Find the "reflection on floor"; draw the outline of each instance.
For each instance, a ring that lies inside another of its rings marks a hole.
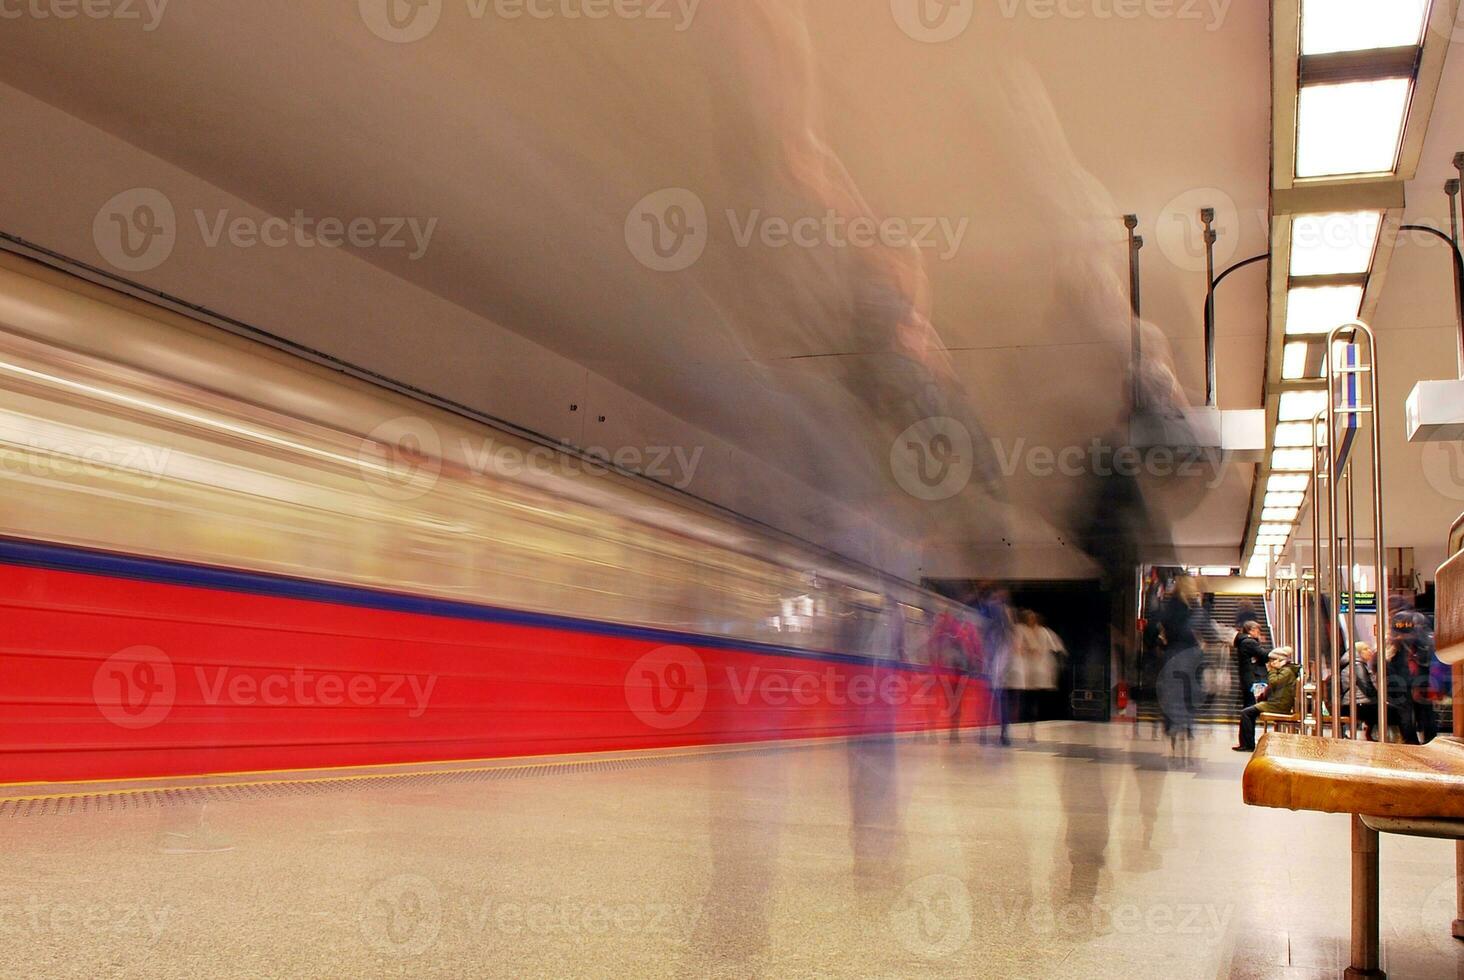
[[[0,883],[1,974],[18,976],[751,977],[1336,977],[1348,963],[1348,819],[1247,808],[1240,802],[1241,755],[1231,753],[1232,731],[1202,728],[1191,762],[1177,764],[1145,727],[1053,723],[1015,732],[1015,746],[904,740],[670,761],[660,765],[554,771],[496,781],[390,781],[247,800],[106,808],[87,814],[7,817],[0,824],[6,871]],[[1394,979],[1464,977],[1464,944],[1450,938],[1453,856],[1451,843],[1384,837],[1383,900],[1387,968]]]

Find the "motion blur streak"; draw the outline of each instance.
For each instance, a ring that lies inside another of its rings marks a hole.
[[[943,727],[935,692],[977,702],[967,720],[982,718],[982,688],[930,662],[934,617],[957,614],[955,604],[602,468],[499,473],[501,456],[465,457],[487,438],[524,454],[544,448],[9,257],[0,271],[0,366],[11,381],[0,395],[0,559],[10,640],[4,651],[6,720],[0,724],[0,782],[413,761],[820,736]]]

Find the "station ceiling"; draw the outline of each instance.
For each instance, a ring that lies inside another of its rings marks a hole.
[[[1126,213],[1140,216],[1147,384],[1177,383],[1178,402],[1203,403],[1201,206],[1217,208],[1222,266],[1266,250],[1271,85],[1268,12],[1264,4],[970,3],[925,9],[902,0],[636,4],[438,0],[300,4],[279,0],[171,1],[152,25],[113,18],[24,17],[0,22],[0,81],[276,216],[402,219],[406,248],[348,247],[379,270],[547,348],[834,497],[873,512],[931,508],[890,481],[891,449],[907,426],[931,416],[960,418],[998,486],[974,480],[959,517],[898,518],[961,544],[1073,549],[1073,515],[1092,482],[1048,475],[1044,456],[1118,433],[1129,413]],[[1238,561],[1255,467],[1237,463],[1155,498],[1182,558]],[[1234,276],[1219,297],[1219,398],[1224,409],[1261,407],[1266,337],[1266,275],[1260,266]],[[463,355],[426,320],[401,324],[406,340],[363,347],[342,321],[333,340],[364,366],[394,376],[407,350],[419,385],[463,391]],[[1386,329],[1448,331],[1448,282],[1402,257],[1379,315]],[[1447,72],[1439,123],[1459,134],[1458,70]],[[894,241],[903,223],[918,244],[859,247],[856,217]],[[690,265],[677,232],[686,210],[706,235]],[[178,220],[206,239],[218,215],[196,219],[184,201]],[[119,187],[65,187],[103,202]],[[475,408],[505,414],[485,384]],[[414,249],[410,218],[431,240]],[[1451,506],[1431,499],[1421,523]],[[655,232],[669,252],[645,252]],[[300,309],[316,305],[298,282]]]

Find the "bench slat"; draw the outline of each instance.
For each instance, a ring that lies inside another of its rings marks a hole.
[[[1252,805],[1336,813],[1354,813],[1374,816],[1464,819],[1464,739],[1440,738],[1428,746],[1410,746],[1276,733],[1264,735],[1242,779],[1245,802]]]

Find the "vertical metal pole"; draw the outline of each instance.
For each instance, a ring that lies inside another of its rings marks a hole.
[[[1199,212],[1204,228],[1204,239],[1206,250],[1207,278],[1207,295],[1204,322],[1204,335],[1203,339],[1206,371],[1206,406],[1212,408],[1218,407],[1218,399],[1215,310],[1215,271],[1214,248],[1219,236],[1213,227],[1215,208],[1204,208]]]
[[[1128,233],[1131,304],[1131,354],[1132,408],[1135,413],[1142,411],[1141,364],[1142,360],[1141,315],[1141,287],[1139,261],[1139,253],[1143,246],[1143,239],[1135,233],[1138,223],[1137,214],[1124,215],[1123,221]]]
[[[1383,505],[1381,432],[1379,386],[1379,363],[1375,333],[1367,325],[1358,322],[1354,325],[1367,337],[1369,390],[1372,445],[1372,500],[1374,524],[1374,552],[1377,581],[1380,658],[1382,662],[1385,682],[1383,696],[1379,698],[1378,717],[1381,744],[1388,741],[1388,692],[1386,655],[1391,633],[1391,618],[1387,610],[1389,594],[1388,571],[1386,560]]]
[[[1449,201],[1450,221],[1450,237],[1457,254],[1450,256],[1451,264],[1454,268],[1454,288],[1456,303],[1457,328],[1456,345],[1459,378],[1464,379],[1464,282],[1460,278],[1457,265],[1458,261],[1457,251],[1459,247],[1459,210],[1456,196],[1460,193],[1461,179],[1451,179],[1445,182],[1445,190]],[[1454,162],[1460,170],[1461,178],[1464,178],[1464,153],[1456,155]]]
[[[1464,940],[1464,841],[1458,841],[1456,845],[1456,879],[1457,901],[1456,906],[1457,916],[1453,924],[1452,930],[1454,938]],[[1455,736],[1464,740],[1464,711],[1459,710],[1459,703],[1456,696],[1455,709],[1453,715]],[[1456,664],[1453,669],[1454,692],[1464,690],[1464,664]]]
[[[1359,814],[1352,816],[1352,881],[1351,964],[1344,974],[1348,980],[1386,977],[1381,968],[1381,948],[1379,902],[1379,875],[1378,832],[1366,826]]]
[[[1325,470],[1328,481],[1328,554],[1332,604],[1327,626],[1327,634],[1330,639],[1332,665],[1329,695],[1333,738],[1341,738],[1340,686],[1340,647],[1342,640],[1340,631],[1341,587],[1342,574],[1338,565],[1339,553],[1339,462],[1337,448],[1343,441],[1335,438],[1337,405],[1336,400],[1339,372],[1347,369],[1336,360],[1337,331],[1329,337],[1327,350],[1324,355],[1327,379],[1326,425],[1328,438]],[[1323,676],[1318,675],[1319,702],[1321,698]]]
[[[1312,624],[1306,614],[1312,604],[1312,594],[1316,587],[1316,567],[1301,572],[1301,585],[1296,594],[1296,628],[1297,650],[1301,667],[1309,672],[1312,667]],[[1308,570],[1312,576],[1312,583],[1307,584],[1306,576]],[[1297,691],[1303,698],[1301,708],[1306,709],[1304,704],[1304,693]]]
[[[1349,457],[1344,476],[1346,492],[1345,501],[1347,536],[1346,560],[1348,569],[1349,596],[1348,603],[1348,652],[1353,671],[1352,682],[1349,686],[1349,722],[1352,739],[1357,740],[1359,728],[1357,716],[1357,680],[1359,671],[1357,645],[1357,583],[1355,579],[1356,563],[1355,499],[1352,478],[1353,462]]]
[[[1314,693],[1312,708],[1315,733],[1320,734],[1321,723],[1320,704],[1321,663],[1324,651],[1321,637],[1326,618],[1323,607],[1324,590],[1322,536],[1321,526],[1322,494],[1321,483],[1330,464],[1323,466],[1323,452],[1329,462],[1331,457],[1330,438],[1324,439],[1322,431],[1323,420],[1330,415],[1325,410],[1316,414],[1313,421],[1315,442],[1313,457],[1312,529],[1314,578],[1313,601],[1313,619],[1308,630],[1309,655],[1300,692],[1303,700],[1303,723],[1306,716],[1306,687],[1310,685]]]

